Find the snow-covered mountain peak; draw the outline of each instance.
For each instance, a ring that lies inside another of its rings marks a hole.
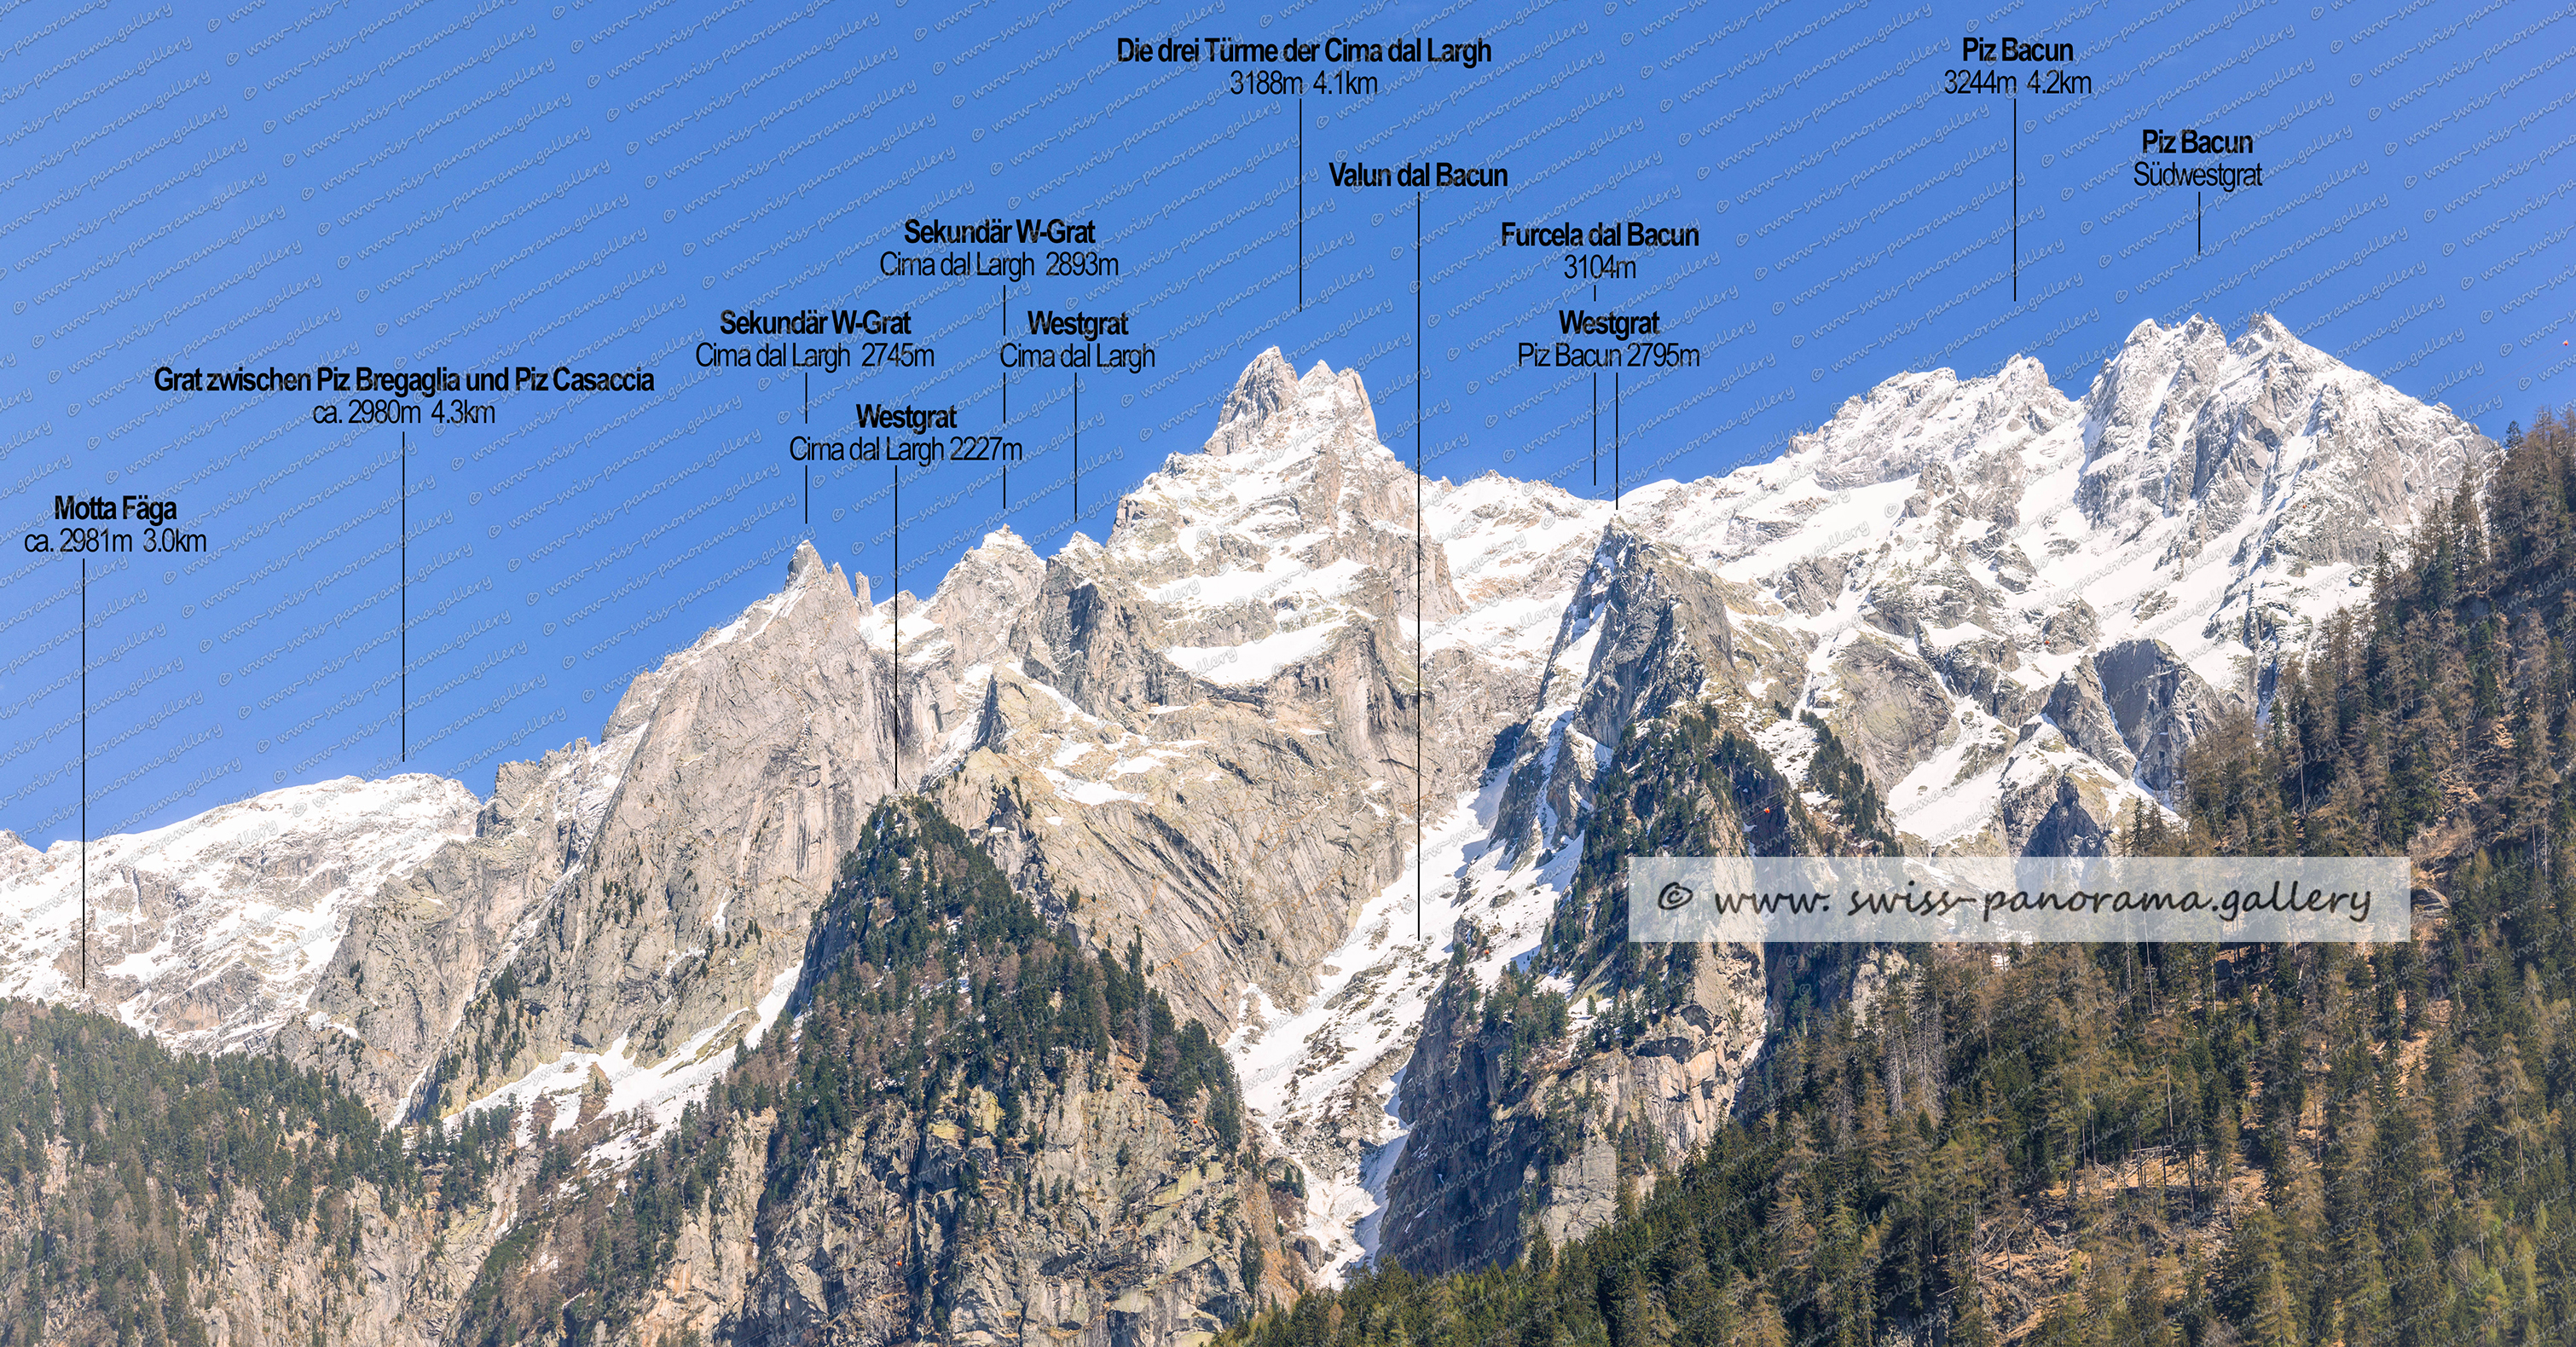
[[[2089,464],[2145,448],[2147,439],[2170,420],[2169,409],[2177,405],[2188,408],[2205,399],[2228,355],[2225,336],[2216,324],[2196,314],[2185,323],[2169,329],[2150,319],[2140,321],[2097,375],[2084,401],[2087,421],[2084,435]]]
[[[2071,418],[2075,406],[2054,387],[2041,363],[2018,355],[1995,374],[1961,381],[1950,368],[1896,375],[1844,403],[1830,422],[1793,440],[1783,461],[1813,474],[1816,487],[1832,492],[1874,486],[1918,473],[1936,462],[1954,462],[2003,438],[2047,433]]]
[[[344,778],[272,791],[147,832],[95,838],[87,848],[88,988],[79,987],[83,849],[77,841],[58,842],[40,853],[12,835],[0,840],[0,993],[85,1002],[198,1051],[261,1045],[285,1021],[302,1013],[357,908],[450,842],[470,838],[481,802],[458,782],[422,773],[372,781]]]
[[[978,545],[969,555],[998,556],[1004,554],[1021,554],[1035,556],[1034,548],[1006,523],[985,535]]]
[[[2215,714],[2220,688],[2244,688],[2239,659],[2253,649],[2266,660],[2305,641],[2311,623],[2347,600],[2353,569],[2402,539],[2486,442],[2446,409],[2421,405],[2308,346],[2266,316],[2233,342],[2210,320],[2140,324],[2079,404],[2057,391],[2038,361],[2015,357],[1994,374],[1964,380],[1948,369],[1899,374],[1846,401],[1828,423],[1798,437],[1780,458],[1717,478],[1633,488],[1622,512],[1625,525],[1762,596],[1730,604],[1739,648],[1809,649],[1803,684],[1745,683],[1760,696],[1822,713],[1886,795],[1900,826],[1934,844],[2011,848],[2083,838],[2091,826],[2061,817],[2042,828],[2011,797],[2036,769],[2030,725],[2090,685],[2074,664],[2105,641],[2149,652],[2119,663],[2126,684],[2157,687],[2156,705],[2195,726]],[[2072,745],[2100,747],[2103,770],[2076,773],[2086,783],[2134,778],[2150,791],[2171,784],[2170,758],[2097,733]],[[1546,701],[1565,707],[1602,694],[1556,690],[1583,673],[1557,654]],[[1592,558],[1596,575],[1635,567],[1612,532]],[[1569,610],[1561,651],[1590,617]],[[1577,611],[1596,580],[1571,586]]]
[[[2167,561],[2196,552],[2229,535],[2253,550],[2242,560],[2303,571],[2310,564],[2364,564],[2383,548],[2398,548],[2419,511],[2487,450],[2484,436],[2445,407],[2420,403],[2296,338],[2271,315],[2259,315],[2232,345],[2215,324],[2199,317],[2172,329],[2143,322],[2096,379],[2085,400],[2085,460],[2075,499],[2089,521],[2114,537],[2168,531]]]
[[[2392,399],[2412,401],[2299,339],[2270,314],[2258,314],[2232,343],[2217,324],[2199,315],[2169,329],[2147,319],[2131,331],[2121,350],[2104,364],[2084,400],[2088,471],[2100,472],[2109,461],[2142,454],[2164,467],[2182,467],[2174,455],[2201,437],[2202,410],[2214,405],[2231,416],[2254,404],[2293,402],[2325,386],[2374,389]],[[2185,479],[2203,485],[2208,474],[2201,470]]]
[[[2324,353],[2302,341],[2271,313],[2256,313],[2249,321],[2246,329],[2231,346],[2231,353],[2245,357],[2258,356],[2277,350],[2302,360],[2320,362],[2332,359]]]
[[[1336,371],[1320,358],[1301,379],[1278,347],[1265,348],[1244,370],[1221,407],[1216,428],[1203,446],[1203,453],[1222,458],[1253,448],[1272,446],[1297,432],[1301,422],[1313,420],[1347,425],[1352,442],[1374,446],[1377,441],[1373,412],[1363,382],[1355,370]]]
[[[1227,456],[1251,446],[1260,432],[1277,414],[1299,402],[1301,392],[1295,371],[1275,345],[1262,351],[1242,372],[1220,408],[1216,429],[1201,449],[1212,456]]]
[[[1356,373],[1318,363],[1300,379],[1275,347],[1255,358],[1240,377],[1204,453],[1176,454],[1122,501],[1102,573],[1132,586],[1164,621],[1174,646],[1190,652],[1220,651],[1226,658],[1175,653],[1183,667],[1226,684],[1267,677],[1288,663],[1318,655],[1334,643],[1329,633],[1413,616],[1415,586],[1424,586],[1423,619],[1445,621],[1459,609],[1438,552],[1418,557],[1414,538],[1417,491],[1411,470],[1380,442],[1365,386]],[[1239,648],[1262,642],[1265,655],[1241,659]]]

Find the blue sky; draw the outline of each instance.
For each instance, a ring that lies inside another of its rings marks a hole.
[[[1425,455],[1434,477],[1499,471],[1608,494],[1607,454],[1594,485],[1591,374],[1520,365],[1520,342],[1556,343],[1561,308],[1646,315],[1699,363],[1617,371],[1624,480],[1714,474],[1777,454],[1785,438],[1892,373],[1941,365],[1981,374],[2027,351],[2076,394],[2135,322],[2274,311],[2307,340],[2489,430],[2571,395],[2576,6],[2175,0],[2159,5],[1488,3],[877,3],[675,0],[383,5],[267,0],[227,8],[0,2],[0,508],[56,538],[56,496],[169,499],[206,552],[101,554],[87,561],[90,830],[149,828],[281,784],[424,769],[488,790],[495,766],[594,733],[628,678],[775,587],[799,538],[886,591],[923,593],[984,532],[1005,523],[1051,554],[1077,529],[1105,537],[1119,492],[1204,438],[1237,371],[1264,347],[1362,369],[1389,445]],[[80,559],[18,551],[0,575],[0,825],[41,843],[78,834]],[[654,391],[463,393],[493,415],[466,425],[315,425],[311,409],[359,394],[163,392],[158,368],[651,371]],[[723,310],[905,312],[936,365],[829,371],[700,367]],[[1115,275],[891,276],[909,219],[1089,221]],[[896,516],[888,463],[823,465],[808,488],[791,437],[850,438],[858,402],[957,409],[959,428],[1024,445],[1008,479],[982,462],[916,469]],[[1117,40],[1388,41],[1489,42],[1484,63],[1121,62]],[[1062,369],[1002,370],[1005,342],[1061,349],[1070,339],[1027,337],[1027,310],[1124,316],[1154,368],[1082,372]],[[1701,246],[1609,250],[1612,279],[1566,278],[1564,249],[1500,246],[1501,223],[1696,227]],[[1508,188],[1335,187],[1332,164],[1504,167]],[[2135,185],[2136,162],[2263,164],[2263,184],[2230,191]],[[2147,129],[2255,136],[2248,154],[2141,153]],[[1963,38],[2071,45],[2075,60],[1995,64],[1961,59]],[[2021,88],[1945,91],[1959,70],[2014,73]]]

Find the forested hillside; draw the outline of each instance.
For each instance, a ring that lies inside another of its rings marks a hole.
[[[269,1054],[179,1054],[107,1017],[27,1002],[0,1006],[0,1347],[45,1343],[187,1344],[331,1341],[589,1342],[602,1330],[643,1341],[796,1340],[819,1328],[919,1341],[1026,1320],[1101,1325],[1150,1339],[1212,1331],[1299,1284],[1277,1238],[1295,1180],[1271,1181],[1245,1144],[1241,1091],[1213,1037],[1148,987],[1138,947],[1117,958],[1049,928],[964,834],[921,800],[880,807],[813,924],[788,1026],[738,1060],[631,1169],[614,1165],[611,1127],[590,1107],[558,1121],[551,1099],[527,1117],[488,1107],[442,1123],[383,1129],[362,1100]]]
[[[480,1197],[502,1156],[512,1117],[496,1110],[451,1129],[383,1129],[364,1103],[321,1076],[260,1053],[209,1057],[175,1051],[104,1016],[22,1001],[0,1002],[0,1321],[0,1345],[79,1342],[202,1344],[299,1322],[302,1335],[329,1328],[335,1338],[366,1319],[377,1266],[410,1236],[442,1228]],[[274,1274],[286,1262],[316,1273],[300,1286]]]
[[[803,974],[779,1031],[749,1050],[660,1144],[622,1175],[584,1163],[588,1123],[554,1140],[523,1203],[526,1220],[494,1250],[465,1299],[457,1343],[589,1342],[600,1329],[622,1339],[792,1341],[818,1331],[877,1340],[926,1341],[1043,1318],[1077,1326],[1111,1316],[1148,1337],[1215,1328],[1252,1310],[1267,1268],[1275,1292],[1286,1292],[1268,1186],[1244,1146],[1240,1089],[1210,1034],[1147,986],[1137,947],[1118,959],[1049,928],[960,829],[923,800],[880,805],[809,931]]]
[[[1561,1248],[1534,1237],[1516,1265],[1430,1279],[1392,1267],[1234,1330],[1231,1340],[1268,1347],[1326,1344],[1765,1344],[1906,1341],[2191,1344],[2565,1342],[2576,1332],[2576,791],[2569,780],[2571,622],[2576,615],[2576,437],[2565,414],[2546,413],[2377,576],[2367,599],[2271,680],[2264,716],[2220,728],[2188,756],[2173,822],[2141,811],[2121,840],[2138,852],[2414,855],[2419,871],[2416,941],[2403,946],[2118,946],[1911,950],[1916,968],[1864,1016],[1778,1005],[1805,981],[1769,971],[1779,1025],[1718,1134],[1641,1202],[1624,1186],[1619,1220]],[[1602,819],[1637,813],[1608,777]],[[1559,933],[1550,949],[1598,936],[1596,921]],[[1593,837],[1623,847],[1628,829],[1599,827]]]

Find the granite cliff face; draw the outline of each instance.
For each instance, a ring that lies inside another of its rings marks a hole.
[[[1132,1059],[1070,1070],[1058,1087],[1020,1105],[1022,1132],[1000,1136],[1002,1101],[974,1091],[928,1117],[872,1127],[788,1172],[768,1154],[782,1121],[774,1111],[747,1116],[726,1147],[716,1183],[734,1198],[688,1212],[676,1235],[666,1272],[629,1307],[636,1341],[697,1331],[705,1340],[749,1344],[848,1341],[1062,1342],[1105,1346],[1198,1340],[1306,1283],[1276,1232],[1288,1190],[1147,1091]],[[769,1201],[753,1200],[773,1184],[786,1190]]]
[[[1616,934],[1617,857],[1638,846],[2078,852],[2104,848],[2116,819],[2171,787],[2182,751],[2309,634],[2488,445],[2447,409],[2418,405],[2260,320],[2232,344],[2208,322],[2141,326],[2076,399],[2025,358],[1982,378],[1906,373],[1852,399],[1775,461],[1599,500],[1499,476],[1422,482],[1382,443],[1359,376],[1264,353],[1244,371],[1201,452],[1174,456],[1122,502],[1111,534],[1041,557],[1005,529],[966,555],[930,597],[876,601],[803,548],[779,590],[634,681],[597,736],[502,769],[488,801],[429,777],[297,787],[93,850],[93,1004],[190,1046],[276,1050],[327,1069],[393,1119],[519,1104],[616,1173],[803,1013],[811,928],[880,801],[918,791],[993,863],[1048,929],[1088,949],[1135,953],[1139,977],[1224,1042],[1241,1084],[1250,1154],[1206,1147],[1108,1057],[1023,1102],[1050,1139],[1017,1157],[1029,1180],[1140,1201],[1096,1140],[1117,1135],[1220,1186],[1181,1242],[1029,1208],[1001,1231],[1050,1259],[1114,1245],[1160,1268],[1223,1219],[1241,1240],[1258,1198],[1272,1277],[1334,1276],[1371,1253],[1420,1266],[1467,1266],[1593,1227],[1721,1117],[1783,1008],[1871,998],[1892,972],[1882,958],[1779,966],[1746,949],[1632,954]],[[709,1208],[651,1319],[767,1339],[849,1319],[890,1230],[926,1231],[914,1175],[975,1171],[973,1109],[948,1099],[938,1133],[844,1141],[806,1208]],[[1208,1271],[1124,1329],[1101,1307],[1141,1285],[1079,1261],[1042,1275],[987,1251],[978,1332],[1016,1314],[1078,1335],[1184,1333],[1250,1292]],[[0,990],[69,1001],[76,866],[0,838]],[[781,1181],[749,1131],[726,1144],[724,1188]],[[1673,801],[1694,799],[1698,833],[1655,834]]]
[[[472,838],[443,848],[357,914],[312,997],[317,1016],[282,1036],[280,1047],[334,1068],[403,1113],[441,1116],[579,1053],[621,1070],[663,1064],[681,1044],[758,1006],[796,969],[799,936],[870,805],[894,785],[887,679],[872,642],[886,623],[807,547],[798,550],[784,589],[635,680],[609,717],[599,739],[503,769]],[[506,969],[515,995],[495,994]]]
[[[1424,723],[1420,773],[1414,756],[1424,694],[1416,684],[1408,632],[1417,606],[1434,621],[1460,606],[1437,555],[1416,575],[1411,476],[1380,443],[1358,377],[1317,367],[1300,380],[1274,350],[1245,371],[1203,453],[1175,457],[1126,498],[1105,544],[1077,540],[1049,562],[989,664],[978,724],[935,789],[952,815],[984,830],[1022,883],[1068,906],[1073,921],[1105,943],[1140,938],[1162,984],[1196,1015],[1230,1024],[1245,990],[1302,1000],[1316,960],[1342,938],[1354,907],[1400,874],[1416,790],[1453,793],[1474,778],[1491,746]],[[940,659],[951,628],[943,625],[922,658]],[[967,570],[1007,544],[996,539],[968,558]]]

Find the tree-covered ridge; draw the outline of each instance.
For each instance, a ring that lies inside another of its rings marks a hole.
[[[1809,809],[1800,791],[1756,742],[1729,724],[1718,709],[1704,707],[1632,727],[1594,786],[1583,857],[1538,949],[1540,966],[1610,993],[1606,1017],[1593,1025],[1594,1046],[1625,1046],[1656,1016],[1681,1005],[1702,950],[1692,945],[1642,945],[1628,941],[1626,858],[1633,855],[1770,855],[1891,853],[1896,849],[1880,797],[1820,720],[1809,727],[1819,740],[1812,768],[1842,820]],[[1763,968],[1770,1000],[1792,1019],[1802,1019],[1840,984],[1866,951],[1862,946],[1772,946]]]
[[[1610,762],[1594,782],[1584,850],[1566,900],[1552,917],[1540,947],[1540,959],[1550,969],[1586,975],[1605,963],[1623,970],[1629,961],[1653,955],[1628,940],[1625,859],[1628,855],[1810,854],[1825,850],[1835,834],[1804,805],[1801,795],[1762,748],[1706,707],[1631,726]]]
[[[254,1218],[280,1246],[309,1241],[334,1278],[354,1277],[368,1212],[475,1195],[494,1162],[499,1136],[492,1123],[450,1134],[380,1127],[364,1103],[319,1074],[262,1054],[199,1055],[173,1051],[104,1015],[14,1000],[0,1002],[0,1245],[0,1345],[85,1341],[189,1344],[209,1342],[198,1291],[230,1217]]]
[[[1848,752],[1823,718],[1807,710],[1798,717],[1816,737],[1817,745],[1808,767],[1809,784],[1833,800],[1855,844],[1855,854],[1897,855],[1902,849],[1896,837],[1893,822],[1878,791],[1870,784],[1860,761]]]
[[[496,1249],[469,1293],[456,1340],[463,1343],[588,1342],[598,1329],[623,1330],[670,1267],[680,1230],[695,1216],[711,1226],[722,1203],[754,1202],[754,1226],[763,1244],[814,1184],[835,1184],[834,1159],[854,1140],[920,1160],[936,1135],[989,1099],[998,1110],[998,1158],[1007,1163],[1028,1138],[1031,1102],[1130,1060],[1146,1089],[1178,1118],[1202,1124],[1223,1153],[1242,1144],[1241,1091],[1219,1046],[1199,1021],[1178,1022],[1166,999],[1146,985],[1138,946],[1117,959],[1047,925],[968,836],[925,800],[879,804],[810,927],[803,973],[779,1025],[685,1112],[678,1128],[623,1175],[583,1175],[576,1158],[599,1137],[581,1128],[560,1135],[524,1201],[539,1214]],[[969,1161],[944,1209],[938,1256],[908,1263],[902,1275],[913,1333],[937,1337],[957,1273],[958,1237],[993,1219],[983,1180]],[[757,1192],[728,1192],[727,1165],[743,1146],[760,1156]]]
[[[1735,951],[1628,941],[1625,855],[1810,854],[1861,846],[1805,800],[1759,745],[1729,725],[1725,709],[1701,705],[1631,726],[1595,783],[1583,855],[1534,956],[1504,970],[1490,990],[1479,985],[1473,966],[1491,954],[1473,921],[1463,922],[1397,1097],[1412,1129],[1388,1187],[1389,1208],[1407,1213],[1380,1242],[1379,1258],[1418,1269],[1457,1269],[1511,1261],[1544,1233],[1598,1223],[1589,1205],[1644,1166],[1669,1167],[1681,1146],[1663,1117],[1646,1118],[1628,1103],[1630,1055],[1644,1052],[1677,1064],[1751,1049],[1758,1039],[1768,965]],[[1817,958],[1778,960],[1784,983],[1768,1002],[1803,1009],[1825,999],[1850,947],[1821,947]],[[1562,985],[1583,1008],[1583,1029],[1570,1035],[1577,1018]],[[1668,1095],[1675,1085],[1634,1086]],[[1603,1172],[1615,1154],[1618,1180]]]
[[[1015,1132],[1019,1099],[1039,1080],[1058,1085],[1075,1053],[1104,1059],[1114,1045],[1140,1062],[1142,1078],[1158,1099],[1183,1112],[1200,1108],[1228,1150],[1241,1142],[1242,1104],[1230,1065],[1205,1027],[1194,1019],[1179,1025],[1166,999],[1145,985],[1141,945],[1131,945],[1123,961],[1087,951],[1074,936],[1052,930],[965,833],[925,800],[880,807],[814,923],[799,990],[790,1007],[821,1012],[828,1024],[809,1023],[795,1065],[794,1108],[772,1143],[772,1156],[808,1155],[849,1131],[877,1080],[892,1081],[907,1109],[927,1110],[942,1092],[979,1088],[1000,1098]],[[846,1019],[864,1023],[868,1032],[835,1032]]]
[[[2206,848],[2301,854],[2385,854],[2429,848],[2447,862],[2478,848],[2515,851],[2538,863],[2576,832],[2576,775],[2569,771],[2576,700],[2570,669],[2576,618],[2576,432],[2567,415],[2543,411],[2532,431],[2509,430],[2504,452],[2424,525],[2402,566],[2384,557],[2372,577],[2371,602],[2324,624],[2306,659],[2289,661],[2279,674],[2261,725],[2242,716],[2196,745],[2187,785],[2177,804]],[[2167,845],[2142,818],[2150,847]]]
[[[1720,1135],[1620,1221],[1557,1250],[1535,1240],[1519,1265],[1433,1279],[1387,1269],[1236,1330],[1231,1340],[1267,1347],[1379,1344],[2085,1343],[2225,1347],[2248,1343],[2438,1344],[2576,1342],[2576,808],[2570,805],[2571,644],[2576,634],[2576,439],[2564,414],[2545,414],[2375,579],[2367,606],[2326,626],[2309,659],[2280,671],[2263,716],[2218,729],[2188,755],[2173,821],[2142,810],[2121,839],[2132,850],[2244,854],[2413,854],[2436,892],[2411,944],[2381,947],[2148,945],[1936,950],[1862,1022],[1846,1011],[1783,1018]],[[1705,805],[1657,805],[1609,772],[1583,873],[1700,833]],[[1586,893],[1581,879],[1541,958],[1609,960],[1607,887]],[[1786,963],[1806,952],[1772,945],[1765,961],[1776,1006]]]

